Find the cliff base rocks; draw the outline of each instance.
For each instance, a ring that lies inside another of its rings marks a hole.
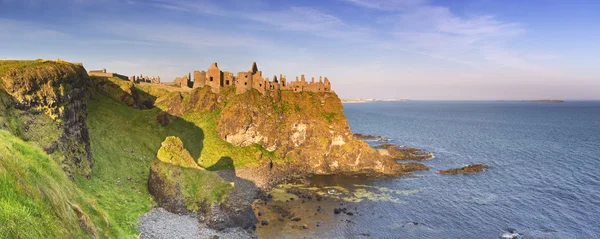
[[[388,155],[395,160],[427,160],[433,158],[433,154],[429,152],[426,152],[420,149],[407,147],[402,147],[398,145],[390,144],[382,144],[374,147],[375,149],[379,149],[380,153],[384,155]]]

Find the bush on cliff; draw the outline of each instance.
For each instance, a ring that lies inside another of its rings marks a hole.
[[[157,155],[158,160],[167,163],[177,166],[188,168],[195,168],[200,169],[200,168],[190,154],[184,147],[184,145],[180,138],[173,136],[169,136],[161,143],[161,147],[158,152]]]

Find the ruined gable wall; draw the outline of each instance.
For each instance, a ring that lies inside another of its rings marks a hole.
[[[206,85],[209,85],[214,93],[218,93],[220,90],[221,83],[223,79],[222,78],[222,73],[215,62],[209,68],[207,72],[207,73]]]

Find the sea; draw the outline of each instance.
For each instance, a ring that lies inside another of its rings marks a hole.
[[[344,112],[354,133],[377,135],[391,139],[390,143],[423,149],[433,153],[435,157],[422,163],[430,167],[429,171],[417,172],[410,176],[376,179],[337,176],[315,177],[311,183],[312,187],[329,188],[329,192],[346,194],[353,199],[349,206],[355,215],[325,222],[306,237],[311,238],[600,238],[600,101],[590,101],[555,103],[475,101],[410,101],[400,102],[344,103]],[[439,175],[436,171],[466,166],[470,164],[484,164],[490,167],[484,172],[468,175]],[[370,141],[373,146],[380,142]]]

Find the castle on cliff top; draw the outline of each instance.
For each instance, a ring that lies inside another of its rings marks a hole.
[[[295,81],[288,82],[286,76],[280,75],[279,78],[275,75],[272,81],[267,78],[263,78],[262,71],[259,71],[255,61],[249,71],[245,72],[238,72],[237,76],[230,72],[220,71],[216,62],[209,67],[207,71],[194,71],[192,82],[191,78],[191,74],[181,77],[177,77],[174,82],[184,88],[199,88],[208,85],[214,93],[219,93],[221,88],[235,86],[236,90],[236,94],[241,94],[251,89],[255,89],[264,95],[267,91],[278,90],[291,90],[295,92],[301,92],[305,91],[312,92],[331,92],[331,85],[327,77],[319,77],[319,81],[315,83],[315,79],[313,76],[311,82],[307,82],[303,74],[300,78],[296,77]]]

